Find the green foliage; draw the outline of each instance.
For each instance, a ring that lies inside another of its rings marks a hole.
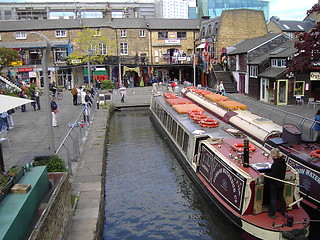
[[[67,172],[67,170],[64,163],[64,160],[59,157],[60,156],[54,155],[48,158],[44,158],[37,160],[35,160],[35,166],[47,166],[48,173],[49,172]]]
[[[105,80],[101,82],[101,88],[102,90],[109,89],[114,89],[114,83],[110,80]]]
[[[35,88],[38,86],[35,84],[31,84],[26,90],[25,92],[27,96],[31,96],[35,91]]]
[[[10,178],[9,176],[4,173],[0,173],[0,189],[4,186],[6,185]]]
[[[68,57],[68,62],[73,65],[86,64],[90,54],[90,64],[100,64],[104,62],[106,55],[100,53],[101,45],[103,44],[107,47],[108,56],[113,54],[112,50],[115,45],[115,41],[110,40],[107,36],[103,36],[98,30],[87,27],[83,27],[82,31],[78,33],[78,34],[74,41],[75,42],[74,46],[75,46],[73,51]]]
[[[11,168],[7,171],[7,175],[9,175],[11,177],[17,176],[16,175],[22,168],[22,166],[15,166]]]
[[[18,61],[19,59],[19,55],[18,51],[9,48],[1,47],[0,48],[0,71],[5,68],[10,67],[12,66],[12,62]]]
[[[19,91],[14,88],[10,87],[9,88],[5,88],[2,90],[2,94],[10,96],[19,97]]]

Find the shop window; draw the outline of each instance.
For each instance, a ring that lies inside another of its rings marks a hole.
[[[168,32],[158,32],[158,39],[167,39],[168,37]]]
[[[128,43],[126,42],[120,42],[120,55],[128,55]]]
[[[66,30],[57,30],[56,29],[55,34],[57,38],[62,37],[66,37],[67,35]]]
[[[27,37],[26,32],[16,32],[16,39],[26,39]]]
[[[304,96],[305,82],[303,81],[295,81],[294,86],[294,96],[299,95]]]

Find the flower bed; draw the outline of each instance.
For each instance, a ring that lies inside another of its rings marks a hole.
[[[20,166],[14,166],[6,172],[0,173],[0,202],[3,200],[10,191],[11,188],[21,179],[24,174],[24,168]]]

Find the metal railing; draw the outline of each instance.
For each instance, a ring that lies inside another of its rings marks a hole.
[[[89,115],[88,116],[89,121],[85,121],[82,119],[84,115],[82,110],[74,121],[74,122],[68,124],[70,128],[65,136],[59,146],[55,152],[58,156],[65,160],[65,164],[66,164],[70,174],[74,173],[73,172],[72,167],[72,162],[77,162],[79,159],[84,146],[86,142],[87,136],[89,132],[90,126],[94,118],[95,113],[96,109],[97,97],[97,93],[96,91],[92,99],[92,104],[87,111]]]
[[[277,107],[273,107],[272,105],[264,103],[257,102],[256,100],[253,100],[239,96],[230,94],[232,95],[227,95],[230,99],[238,101],[246,105],[248,110],[253,113],[265,118],[269,119],[278,124],[282,126],[285,124],[291,124],[296,126],[301,132],[301,136],[302,140],[307,141],[314,141],[315,132],[314,127],[316,123],[320,123],[314,120],[307,117],[302,116],[298,114],[286,111]],[[213,88],[204,87],[202,88],[214,92]]]

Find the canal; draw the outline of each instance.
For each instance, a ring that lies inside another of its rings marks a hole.
[[[138,240],[145,239],[193,239],[201,239],[232,240],[240,238],[238,233],[232,229],[227,221],[200,193],[188,177],[163,139],[162,140],[150,120],[147,108],[117,111],[111,116],[106,171],[105,219],[103,236],[105,240],[126,239]]]

